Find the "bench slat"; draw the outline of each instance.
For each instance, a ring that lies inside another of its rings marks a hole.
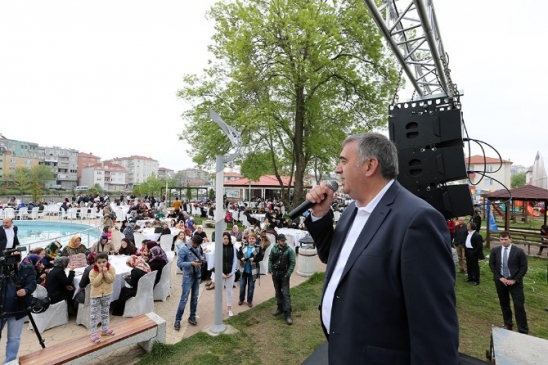
[[[83,335],[53,346],[45,348],[19,358],[20,365],[50,365],[63,363],[88,354],[102,348],[126,339],[135,335],[157,327],[157,323],[152,320],[146,315],[140,315],[140,316],[124,320],[110,327],[116,334],[113,336],[101,336],[101,342],[95,344],[91,342],[89,334]],[[100,334],[100,327],[97,332]]]

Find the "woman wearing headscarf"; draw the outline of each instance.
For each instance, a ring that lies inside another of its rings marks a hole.
[[[113,243],[108,241],[109,240],[108,236],[104,233],[102,233],[101,236],[97,242],[92,246],[90,250],[91,252],[102,253],[106,253],[107,255],[115,252],[115,248]]]
[[[46,285],[45,287],[52,304],[58,303],[63,300],[67,300],[70,308],[72,308],[71,303],[72,294],[75,288],[72,285],[75,274],[74,268],[74,264],[69,265],[69,261],[68,257],[56,257],[53,264],[54,266],[47,275],[46,280]],[[70,270],[68,277],[65,273],[65,268],[68,266]]]
[[[149,249],[149,259],[148,263],[152,272],[156,269],[157,273],[155,281],[155,285],[158,283],[161,277],[163,267],[168,263],[168,259],[166,253],[159,245],[155,245]],[[150,241],[153,242],[155,241]]]
[[[45,252],[45,256],[42,258],[42,262],[44,266],[47,270],[51,269],[53,266],[53,261],[60,253],[62,246],[58,241],[54,241],[46,248]]]
[[[68,256],[75,255],[81,253],[86,253],[87,249],[81,242],[81,237],[79,234],[75,234],[70,240],[67,246],[61,251],[61,255],[64,256]]]
[[[121,230],[125,238],[129,239],[130,241],[134,243],[135,242],[134,237],[134,229],[132,225],[126,220],[125,219],[122,223],[122,226],[120,230]]]
[[[133,255],[127,259],[126,264],[132,268],[130,274],[125,276],[125,281],[132,287],[123,287],[120,293],[119,299],[111,303],[113,310],[112,314],[118,316],[122,316],[125,309],[125,302],[130,298],[135,296],[137,292],[138,282],[140,278],[146,274],[151,272],[150,267],[142,256]]]
[[[227,306],[228,316],[231,317],[234,315],[231,309],[233,301],[233,287],[235,279],[235,274],[237,270],[237,251],[231,241],[231,235],[227,232],[223,232],[223,252],[222,279],[225,290],[227,297]]]
[[[27,256],[21,261],[21,265],[32,266],[34,269],[36,273],[36,283],[42,285],[45,283],[46,272],[44,272],[44,267],[41,261],[41,258],[39,254],[34,254],[34,253]]]

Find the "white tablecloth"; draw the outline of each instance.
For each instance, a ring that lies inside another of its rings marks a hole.
[[[251,214],[250,216],[256,219],[262,223],[263,222],[265,218],[265,214],[261,214],[255,213],[257,214]]]
[[[141,233],[144,235],[145,239],[151,240],[154,241],[158,241],[160,237],[161,234],[159,233],[154,233],[155,229],[156,228],[144,228]]]
[[[289,228],[277,228],[276,230],[278,234],[284,234],[286,237],[289,236],[293,237],[294,241],[292,246],[300,246],[300,244],[299,240],[302,238],[309,236],[309,232],[307,231],[297,229]]]
[[[124,276],[130,273],[131,268],[125,264],[129,256],[123,255],[109,255],[109,263],[114,266],[116,273],[116,278],[113,284],[113,293],[111,297],[111,301],[117,300],[119,298],[120,292],[124,284]],[[75,294],[79,291],[79,284],[81,280],[84,267],[75,269],[76,274],[73,280],[73,285],[76,289]],[[68,268],[67,270],[67,276],[68,274]]]

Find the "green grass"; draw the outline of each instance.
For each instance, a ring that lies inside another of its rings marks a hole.
[[[138,364],[154,364],[158,363],[204,365],[235,364],[301,364],[325,339],[321,328],[318,306],[320,300],[324,274],[315,274],[311,279],[297,287],[291,289],[294,321],[293,326],[287,326],[282,318],[271,315],[276,306],[273,298],[226,321],[240,332],[235,335],[222,335],[212,337],[204,333],[199,333],[173,345],[156,345],[151,353],[144,356]],[[472,286],[467,283],[463,274],[457,274],[456,292],[460,329],[460,352],[482,359],[489,348],[491,327],[503,325],[502,316],[487,258],[480,262],[481,282],[480,286]],[[547,260],[535,257],[529,257],[529,270],[524,280],[527,313],[530,335],[548,339],[548,313],[543,309],[548,306]],[[485,250],[486,258],[490,251]]]

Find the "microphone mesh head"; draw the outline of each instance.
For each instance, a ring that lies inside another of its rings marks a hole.
[[[329,180],[331,181],[327,181],[326,186],[334,192],[336,192],[338,189],[338,185],[337,181],[333,180]]]

